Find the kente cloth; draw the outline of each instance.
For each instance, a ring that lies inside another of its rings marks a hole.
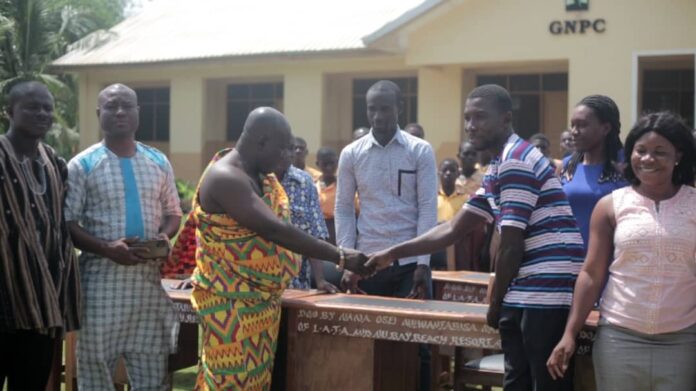
[[[200,316],[203,333],[202,354],[196,385],[196,390],[270,390],[274,356],[276,348],[281,308],[281,294],[293,277],[297,276],[301,261],[300,257],[280,246],[261,237],[223,213],[206,213],[199,205],[197,191],[190,217],[196,228],[196,266],[192,277],[193,283],[192,304]],[[272,173],[262,177],[262,198],[279,218],[289,222],[290,213],[288,199],[282,187]],[[218,153],[208,167],[231,150],[227,149]]]

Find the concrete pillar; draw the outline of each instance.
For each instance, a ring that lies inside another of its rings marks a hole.
[[[460,139],[462,103],[462,69],[457,66],[444,66],[440,67],[423,67],[418,70],[418,122],[424,127],[426,134],[426,139],[433,146],[438,162],[447,157],[456,157],[457,150]]]
[[[296,69],[286,73],[284,77],[284,112],[290,123],[294,135],[302,137],[306,140],[310,155],[307,159],[307,164],[314,165],[314,159],[317,149],[321,146],[322,122],[324,107],[324,77],[321,71],[312,69]]]
[[[627,51],[618,51],[610,57],[602,57],[602,61],[598,62],[595,56],[578,55],[569,59],[568,79],[568,118],[570,119],[575,105],[583,98],[588,95],[597,94],[607,95],[615,101],[620,111],[622,125],[621,134],[622,140],[626,136],[636,118],[632,118],[633,111],[631,96],[632,86],[631,82],[632,70],[632,55]]]
[[[83,150],[102,139],[98,118],[96,113],[98,96],[101,85],[95,82],[89,73],[86,72],[79,75],[78,82],[78,101],[79,131],[80,135],[79,150]]]
[[[221,149],[230,147],[232,142],[227,141],[227,83],[219,79],[205,81],[205,101],[204,106],[205,114],[203,130],[203,138],[205,142],[202,154],[203,164],[205,164]]]
[[[203,78],[196,76],[182,76],[171,80],[170,99],[170,158],[176,177],[196,183],[206,164],[202,157],[204,149],[204,111],[205,91]]]
[[[339,150],[352,141],[353,122],[352,79],[350,75],[342,74],[340,75],[329,75],[325,79],[324,112],[322,134],[321,140],[322,146],[330,146]]]

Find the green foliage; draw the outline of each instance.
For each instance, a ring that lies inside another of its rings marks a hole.
[[[192,199],[195,193],[195,186],[189,182],[181,179],[176,179],[175,181],[178,193],[180,198],[185,199]]]
[[[5,107],[4,99],[9,88],[15,83],[25,80],[36,80],[46,84],[56,101],[54,126],[46,140],[62,155],[67,158],[74,154],[79,138],[77,127],[77,86],[72,76],[51,74],[49,66],[51,62],[66,52],[69,45],[81,39],[91,32],[109,28],[123,19],[123,12],[127,0],[0,0],[0,107]],[[5,132],[9,125],[3,110],[0,119],[0,132]]]
[[[196,187],[189,182],[181,179],[175,179],[177,190],[180,200],[182,209],[185,213],[190,211],[192,201],[195,195]]]

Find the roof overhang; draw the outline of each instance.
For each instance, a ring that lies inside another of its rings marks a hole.
[[[242,55],[230,55],[175,59],[131,62],[95,63],[69,64],[65,65],[53,63],[48,66],[49,70],[68,73],[85,71],[90,69],[129,68],[145,68],[155,66],[161,66],[188,67],[194,65],[229,63],[242,64],[263,61],[277,61],[288,62],[310,60],[353,58],[376,58],[392,56],[394,55],[380,50],[368,48],[364,49],[327,50],[315,51],[279,52]]]
[[[427,0],[418,6],[406,12],[396,19],[386,24],[376,31],[362,38],[362,40],[366,47],[393,53],[402,53],[406,51],[408,46],[408,37],[409,33],[414,31],[425,24],[435,19],[452,8],[460,4],[463,0]]]

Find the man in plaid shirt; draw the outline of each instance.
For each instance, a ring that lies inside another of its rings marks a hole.
[[[78,386],[82,390],[104,390],[113,388],[112,376],[118,357],[124,357],[132,389],[166,390],[168,356],[175,348],[178,326],[172,305],[160,282],[159,261],[141,258],[142,252],[133,245],[142,240],[169,239],[178,229],[182,213],[171,167],[164,154],[153,148],[134,141],[139,119],[139,109],[136,93],[125,85],[115,84],[104,89],[99,95],[97,112],[104,137],[103,141],[90,147],[73,158],[68,165],[69,174],[65,213],[75,245],[82,250],[80,262],[83,303],[82,327],[77,344]]]

